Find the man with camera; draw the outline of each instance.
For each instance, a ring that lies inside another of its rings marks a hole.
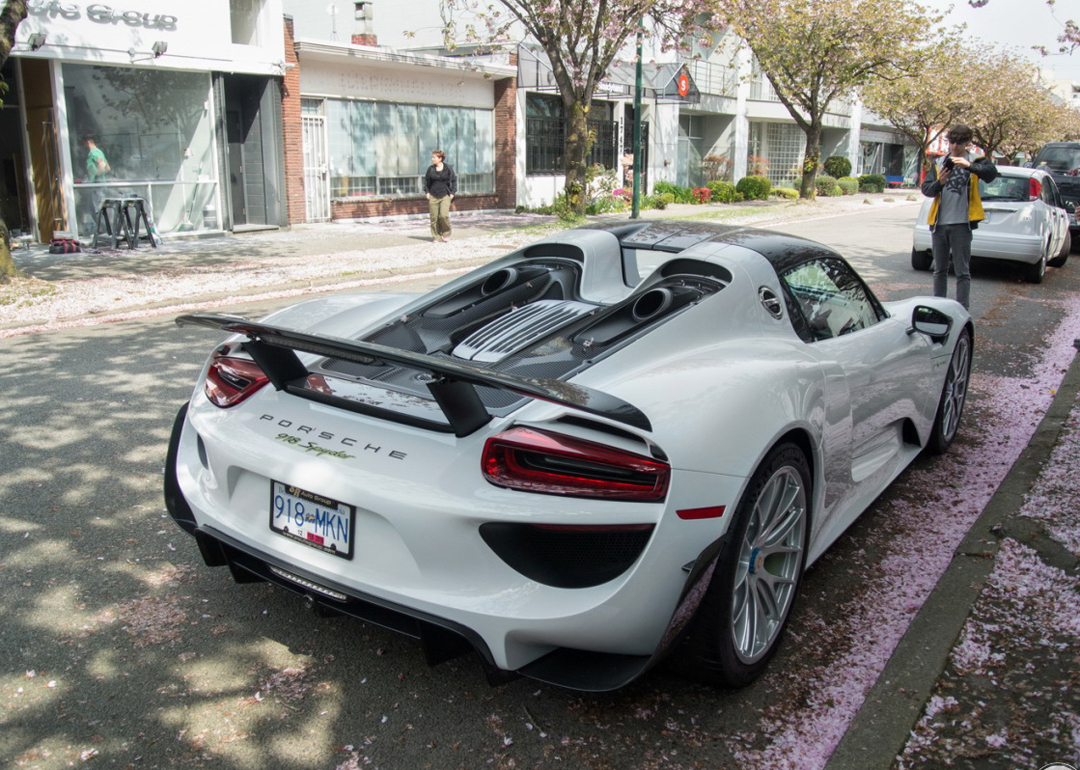
[[[970,270],[972,232],[985,217],[980,197],[978,180],[989,182],[999,176],[996,167],[987,158],[968,154],[973,132],[967,125],[957,124],[948,130],[949,153],[933,163],[921,189],[925,196],[934,198],[929,213],[928,221],[932,235],[933,267],[933,287],[935,296],[946,297],[950,257],[956,276],[956,298],[965,308],[969,307],[971,275]]]

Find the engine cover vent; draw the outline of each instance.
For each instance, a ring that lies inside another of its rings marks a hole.
[[[568,300],[539,300],[511,312],[476,331],[456,346],[452,352],[455,357],[483,363],[496,363],[550,335],[586,314],[598,309],[594,305]]]

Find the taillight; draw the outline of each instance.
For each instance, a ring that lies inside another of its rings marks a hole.
[[[212,355],[205,383],[204,391],[208,399],[218,407],[225,408],[238,404],[253,394],[270,380],[255,362],[250,359],[228,356],[228,348],[218,348]]]
[[[538,493],[647,502],[661,501],[665,498],[670,478],[670,465],[657,460],[589,441],[529,428],[517,427],[487,440],[482,459],[482,470],[486,479],[496,486]]]
[[[1033,201],[1039,199],[1041,196],[1041,189],[1042,185],[1040,181],[1034,178],[1029,178],[1029,200]]]

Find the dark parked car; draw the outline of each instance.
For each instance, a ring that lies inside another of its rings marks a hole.
[[[1059,191],[1069,213],[1069,225],[1072,238],[1072,251],[1080,251],[1080,227],[1076,215],[1076,208],[1080,203],[1080,142],[1062,142],[1047,142],[1035,156],[1031,166],[1038,168],[1043,168],[1052,174],[1059,187]]]

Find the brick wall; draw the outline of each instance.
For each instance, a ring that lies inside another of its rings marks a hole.
[[[292,18],[284,18],[285,62],[294,66],[287,68],[281,84],[282,94],[282,128],[285,177],[286,217],[289,225],[305,222],[306,212],[303,167],[303,145],[301,112],[300,71],[294,41],[294,27]]]
[[[512,209],[516,207],[516,117],[517,113],[516,78],[508,78],[495,82],[495,188],[498,201],[497,208]],[[516,65],[516,55],[510,61]]]

